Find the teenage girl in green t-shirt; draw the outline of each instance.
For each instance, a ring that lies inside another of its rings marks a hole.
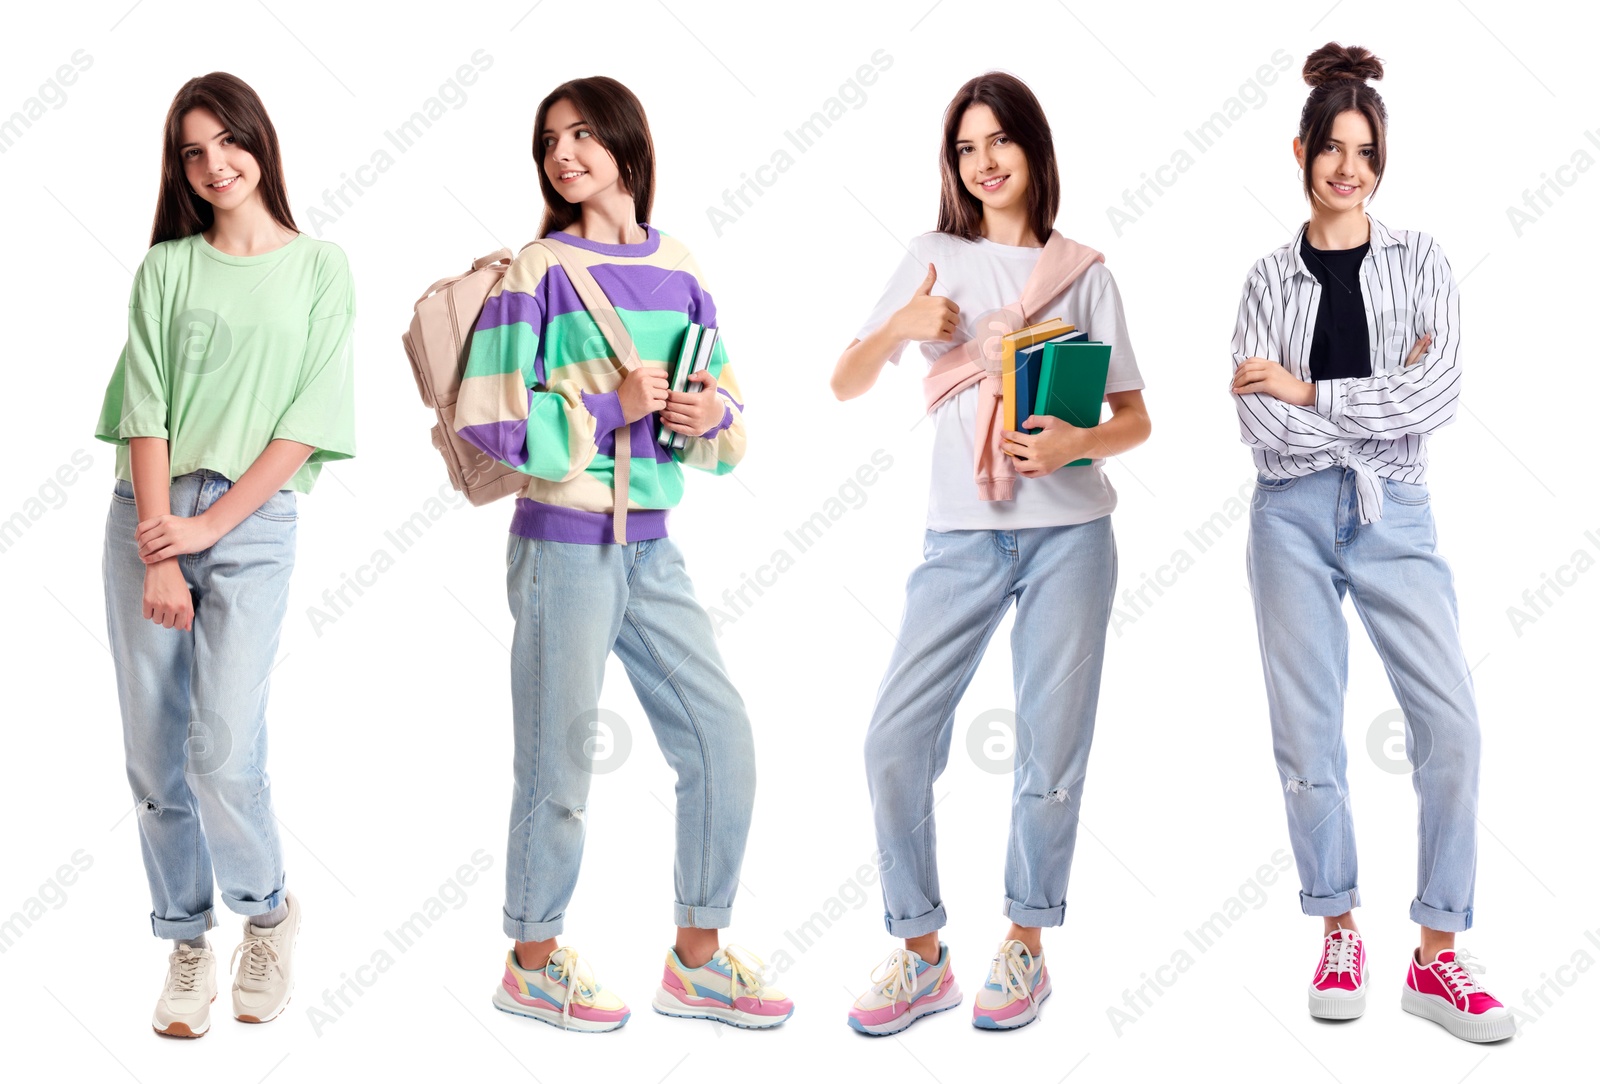
[[[205,1035],[216,987],[215,961],[204,934],[214,923],[213,878],[229,910],[246,917],[232,991],[234,1016],[251,1023],[274,1019],[289,999],[299,904],[287,891],[265,763],[265,706],[294,559],[297,493],[310,491],[323,462],[354,454],[350,346],[354,296],[345,256],[336,246],[299,234],[289,211],[276,133],[255,91],[231,75],[218,72],[191,80],[177,93],[166,119],[162,178],[150,248],[134,279],[127,342],[108,386],[96,436],[117,445],[117,479],[108,519],[103,569],[127,760],[153,904],[152,931],[176,942],[152,1024],[164,1036]]]

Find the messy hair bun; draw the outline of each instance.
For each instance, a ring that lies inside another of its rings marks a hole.
[[[1366,81],[1383,79],[1383,62],[1368,50],[1359,46],[1345,46],[1330,41],[1307,57],[1302,72],[1304,80],[1313,89],[1342,80]]]
[[[1381,180],[1387,156],[1386,145],[1387,113],[1382,99],[1367,81],[1382,79],[1383,62],[1366,48],[1330,42],[1308,55],[1303,68],[1303,78],[1312,89],[1303,108],[1297,134],[1307,162],[1302,182],[1308,200],[1315,200],[1310,158],[1328,144],[1336,117],[1347,111],[1359,112],[1370,125],[1374,147],[1370,163],[1376,177]]]

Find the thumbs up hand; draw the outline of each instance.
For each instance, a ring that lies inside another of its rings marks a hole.
[[[927,275],[906,304],[893,317],[897,339],[920,341],[950,341],[959,322],[959,307],[947,297],[934,296],[931,292],[936,283],[937,273],[935,266],[930,262]]]

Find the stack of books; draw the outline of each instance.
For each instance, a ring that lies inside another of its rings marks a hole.
[[[1020,425],[1029,415],[1054,416],[1078,428],[1090,428],[1099,424],[1109,365],[1110,345],[1090,340],[1085,333],[1057,318],[1020,329],[1002,337],[1002,422],[1004,430],[1037,434],[1041,428],[1024,428]],[[1089,465],[1093,460],[1085,458],[1069,462],[1067,466]]]
[[[688,378],[690,374],[707,369],[719,334],[719,328],[707,328],[690,321],[678,357],[670,372],[669,389],[676,392],[692,391]],[[657,438],[658,444],[670,450],[684,450],[688,439],[683,435],[661,426]]]

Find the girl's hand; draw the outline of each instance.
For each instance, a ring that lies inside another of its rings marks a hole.
[[[1241,364],[1235,372],[1231,387],[1233,394],[1264,394],[1290,404],[1300,406],[1312,406],[1315,402],[1315,388],[1312,383],[1304,382],[1293,376],[1277,362],[1253,356]]]
[[[1427,351],[1431,343],[1431,334],[1427,333],[1418,339],[1404,364],[1410,366],[1420,360]]]
[[[142,600],[142,616],[165,628],[189,631],[192,627],[193,599],[177,559],[147,565]]]
[[[1042,477],[1077,459],[1089,456],[1091,430],[1076,427],[1058,417],[1031,415],[1022,423],[1024,428],[1044,428],[1040,434],[1007,431],[1002,434],[1002,450],[1016,459],[1016,470],[1019,475],[1030,478]]]
[[[625,422],[630,425],[636,421],[667,406],[668,378],[665,370],[654,366],[644,365],[628,373],[617,390],[618,398]]]
[[[936,269],[930,262],[928,274],[906,305],[892,316],[897,340],[930,341],[950,341],[959,322],[959,307],[948,298],[931,296],[931,292],[936,280]]]
[[[726,408],[723,397],[717,393],[718,383],[707,369],[690,374],[687,379],[701,384],[699,391],[668,392],[666,407],[661,413],[663,427],[686,436],[698,437],[722,421]]]
[[[135,537],[141,559],[149,566],[181,555],[199,552],[208,548],[216,542],[220,536],[214,521],[204,514],[194,517],[166,514],[140,522],[136,530]]]

